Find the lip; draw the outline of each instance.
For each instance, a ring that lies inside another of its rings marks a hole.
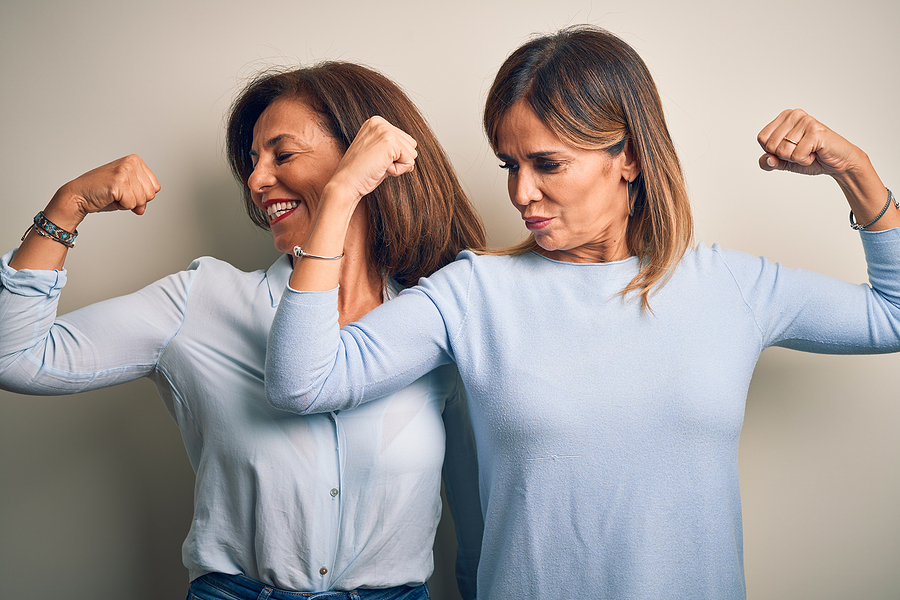
[[[526,228],[531,231],[535,231],[540,230],[545,228],[552,222],[553,218],[533,217],[524,218]]]
[[[300,206],[300,201],[295,199],[287,198],[275,198],[263,202],[262,208],[266,213],[270,220],[269,221],[270,226],[284,219],[294,212]],[[270,214],[270,208],[279,204],[286,204],[284,205],[295,204],[292,208],[286,206]],[[275,218],[271,217],[276,214]]]

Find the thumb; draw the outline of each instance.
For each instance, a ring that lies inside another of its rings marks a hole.
[[[787,161],[783,161],[773,154],[766,153],[760,157],[759,162],[760,168],[765,171],[784,170],[788,168]]]

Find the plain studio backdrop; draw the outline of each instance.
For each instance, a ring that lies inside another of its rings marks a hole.
[[[341,1],[313,2],[156,1],[144,2],[14,0],[0,7],[0,161],[3,250],[11,247],[61,184],[129,152],[142,155],[163,187],[143,218],[127,213],[94,215],[82,224],[77,248],[70,252],[62,312],[135,289],[187,266],[195,256],[213,255],[246,270],[266,268],[277,258],[268,233],[253,228],[245,216],[223,156],[223,119],[231,101],[248,77],[268,66],[341,59],[366,63],[401,83],[431,122],[483,216],[494,245],[520,240],[524,227],[506,198],[505,179],[480,129],[480,113],[488,87],[505,56],[530,36],[580,22],[612,29],[637,49],[655,75],[687,177],[695,211],[698,241],[711,242],[856,282],[867,281],[858,235],[848,228],[846,202],[832,180],[759,171],[756,133],[784,108],[801,107],[867,151],[886,184],[900,191],[897,34],[900,4],[892,0],[725,3],[714,1],[544,2],[462,0],[450,3]],[[3,598],[184,598],[188,584],[179,551],[191,517],[193,477],[179,434],[150,382],[142,380],[125,386],[62,398],[38,398],[0,392],[0,578]],[[740,452],[748,594],[752,598],[900,598],[900,414],[897,356],[855,357],[816,356],[775,349],[764,352],[750,390]],[[457,598],[452,579],[453,538],[445,522],[438,540],[432,592],[437,599]]]

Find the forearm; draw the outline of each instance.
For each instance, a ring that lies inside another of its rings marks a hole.
[[[154,198],[160,187],[154,175],[137,155],[129,155],[90,171],[67,183],[60,188],[43,211],[45,217],[56,226],[70,233],[74,233],[77,227],[88,214],[101,211],[129,210],[136,214],[143,214],[147,203]],[[10,266],[14,269],[59,270],[63,268],[68,247],[59,241],[44,236],[32,229],[25,237]]]
[[[882,231],[900,226],[900,211],[893,202],[889,202],[887,189],[875,170],[866,154],[860,150],[861,157],[858,162],[858,167],[841,174],[833,176],[843,192],[857,223],[864,225],[876,221],[866,227],[866,231]]]
[[[25,269],[42,270],[59,270],[63,269],[69,246],[39,233],[35,228],[31,228],[27,233],[14,257],[10,263],[10,267],[17,270]],[[69,190],[68,184],[60,189],[42,212],[45,218],[57,226],[73,234],[86,215],[79,207],[76,195]]]
[[[351,191],[332,181],[324,189],[308,236],[302,247],[305,252],[319,256],[336,257],[344,254],[345,241],[352,217],[360,198]],[[293,271],[289,283],[291,288],[298,291],[325,291],[333,289],[338,286],[341,269],[341,260],[295,258]]]

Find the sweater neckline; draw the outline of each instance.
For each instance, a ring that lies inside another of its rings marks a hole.
[[[623,265],[633,264],[631,263],[638,261],[637,256],[630,256],[626,258],[614,261],[600,262],[576,262],[562,261],[550,258],[531,249],[530,253],[544,260],[555,264],[579,267],[601,267]]]

